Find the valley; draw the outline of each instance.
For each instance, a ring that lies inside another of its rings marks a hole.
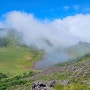
[[[19,38],[18,34],[17,34],[11,30],[7,35],[0,37],[0,90],[32,90],[33,87],[33,90],[41,90],[46,88],[46,90],[90,90],[90,45],[89,43],[81,42],[73,46],[66,48],[55,48],[48,52],[47,53],[43,50],[41,50],[33,46],[27,46],[22,39],[23,38]],[[46,43],[47,45],[47,42],[43,42]]]

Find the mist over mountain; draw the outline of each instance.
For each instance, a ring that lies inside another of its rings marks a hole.
[[[79,57],[84,55],[90,53],[90,43],[80,41],[78,44],[72,46],[67,49],[66,50],[67,53],[71,56],[75,58],[75,57]]]
[[[14,11],[5,14],[5,19],[2,23],[1,28],[7,28],[4,30],[0,30],[1,31],[0,34],[1,37],[6,35],[7,32],[9,36],[10,43],[13,44],[17,43],[18,40],[20,45],[22,45],[23,44],[29,47],[34,47],[45,52],[45,56],[44,60],[48,60],[48,64],[49,62],[53,64],[54,64],[65,61],[70,60],[70,59],[78,57],[87,53],[89,53],[90,48],[89,45],[87,46],[87,43],[90,43],[90,27],[89,23],[90,19],[90,15],[89,14],[83,15],[85,14],[80,14],[73,16],[69,16],[65,18],[61,19],[54,19],[53,21],[47,20],[49,19],[41,20],[37,19],[33,14],[29,14],[24,12]],[[84,41],[86,44],[83,44]],[[81,40],[81,44],[80,42]],[[10,33],[12,34],[9,34]]]
[[[46,49],[47,51],[48,45],[45,45],[45,44],[44,40],[48,40],[52,45],[54,47],[64,46],[66,47],[68,46],[77,44],[79,41],[86,42],[90,42],[90,37],[89,39],[90,33],[89,35],[90,27],[89,28],[90,15],[88,14],[78,14],[74,16],[69,16],[65,18],[61,19],[55,19],[52,21],[51,21],[48,19],[40,20],[36,18],[35,17],[34,15],[30,13],[31,14],[24,12],[17,11],[14,11],[10,12],[4,15],[5,20],[2,22],[3,26],[7,27],[8,28],[12,28],[18,31],[18,32],[22,33],[24,41],[25,41],[25,42],[29,47],[29,45],[33,45],[39,48],[40,49]]]
[[[0,3],[0,90],[90,90],[90,0],[1,0]]]
[[[9,31],[4,28],[0,28],[0,38],[5,37],[7,34],[8,32]]]

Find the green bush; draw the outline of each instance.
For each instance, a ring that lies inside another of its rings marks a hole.
[[[35,75],[35,72],[31,71],[29,72],[29,76],[31,76]]]
[[[9,43],[8,39],[6,38],[0,38],[0,47],[3,47],[8,45]]]
[[[0,73],[0,80],[8,77],[6,76],[8,75],[6,75],[2,73]]]

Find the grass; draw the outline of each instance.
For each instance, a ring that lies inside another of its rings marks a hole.
[[[76,62],[68,64],[75,65],[78,68],[82,66],[84,67],[84,68],[80,74],[78,75],[80,76],[77,76],[78,71],[77,73],[75,69],[75,71],[71,71],[66,68],[63,72],[59,72],[55,73],[53,72],[49,75],[44,75],[40,77],[33,78],[31,77],[33,74],[34,73],[30,72],[31,76],[26,77],[26,74],[27,76],[26,72],[24,75],[25,77],[22,77],[22,74],[21,77],[18,81],[18,79],[13,80],[15,79],[11,78],[13,79],[6,79],[6,81],[2,81],[3,83],[2,87],[3,87],[6,85],[4,84],[9,85],[11,86],[8,86],[7,90],[19,90],[17,89],[26,90],[30,90],[30,88],[31,84],[35,81],[46,81],[59,80],[63,81],[64,80],[68,80],[69,78],[70,83],[64,86],[65,85],[61,85],[59,84],[55,85],[54,90],[90,90],[90,85],[82,82],[83,81],[90,82],[90,78],[89,74],[85,74],[87,75],[83,76],[84,73],[87,69],[88,67],[86,66],[90,64],[87,62],[90,62],[90,55],[85,55],[85,56],[81,58],[78,60],[76,60]],[[20,47],[17,47],[15,48],[9,49],[11,50],[16,51],[13,53],[19,52],[20,54],[21,55],[17,55],[18,56],[18,60],[17,57],[15,60],[16,64],[14,63],[11,61],[10,63],[12,62],[13,66],[15,64],[15,66],[21,67],[22,68],[17,68],[17,70],[14,66],[12,69],[11,73],[12,71],[14,72],[16,72],[16,69],[19,73],[21,69],[22,70],[21,73],[26,71],[27,70],[27,74],[30,69],[31,71],[32,69],[33,62],[39,59],[41,54],[36,52],[31,52],[31,50],[29,48],[25,47],[24,48]],[[20,83],[21,82],[20,80],[23,80],[24,84]],[[30,67],[25,67],[25,65],[29,66]],[[78,77],[70,77],[72,76],[76,76]],[[66,65],[65,67],[69,65],[67,64],[64,65]],[[15,84],[16,82],[20,84]],[[14,58],[16,56],[16,55],[15,54]],[[4,47],[3,49],[5,49],[7,51]],[[15,71],[14,71],[14,67],[15,69]],[[11,84],[13,83],[14,85]],[[9,48],[10,48],[9,46],[8,50]],[[11,55],[13,55],[12,53]],[[30,58],[31,56],[31,60]],[[8,68],[7,70],[9,70]],[[1,90],[3,90],[2,88]]]
[[[70,75],[70,73],[69,72],[65,73],[66,72],[62,73],[54,73],[50,75],[45,75],[37,79],[38,80],[43,80],[41,81],[45,80],[49,80],[47,81],[54,80],[63,80],[67,79]]]
[[[13,47],[6,47],[0,48],[0,72],[3,73],[8,74],[6,75],[13,76],[14,75],[15,76],[25,72],[27,72],[33,69],[32,66],[33,68],[33,64],[37,59],[38,61],[41,57],[41,53],[39,52],[35,52],[31,53],[33,52],[29,49],[31,48],[25,47],[15,46]]]
[[[69,65],[73,65],[78,68],[82,67],[80,66],[84,67],[84,70],[79,74],[80,75],[76,77],[78,78],[73,78],[71,77],[70,79],[70,76],[75,76],[79,73],[77,72],[68,70],[67,68],[62,72],[58,72],[56,73],[52,72],[51,75],[45,75],[37,78],[31,79],[26,79],[34,75],[33,70],[33,66],[34,62],[38,61],[38,59],[39,61],[42,55],[42,52],[37,51],[33,51],[28,47],[23,46],[19,47],[21,46],[15,46],[11,45],[7,47],[4,47],[0,48],[0,73],[2,73],[6,74],[9,78],[1,81],[3,82],[1,83],[0,84],[3,88],[6,84],[6,88],[8,85],[8,89],[6,90],[14,90],[19,88],[23,90],[30,90],[30,87],[33,81],[37,81],[38,79],[38,81],[42,80],[40,81],[59,80],[65,80],[69,79],[70,80],[70,84],[63,86],[64,85],[59,85],[57,84],[54,88],[54,90],[89,90],[90,88],[90,86],[85,84],[80,83],[83,81],[89,82],[90,81],[90,77],[89,74],[87,74],[83,77],[84,72],[90,67],[89,65],[88,67],[90,60],[90,54],[88,54],[82,57],[80,57],[76,59],[74,60],[76,61],[64,63],[63,64],[59,64],[59,66],[65,67]],[[16,79],[12,78],[18,75],[21,75],[19,76],[23,78]],[[22,80],[24,83],[23,85],[21,82]],[[0,90],[4,90],[5,89],[0,89]],[[24,76],[24,77],[21,76],[25,75]],[[26,81],[24,79],[25,77]],[[26,76],[29,75],[28,77]]]
[[[89,85],[85,85],[77,83],[78,84],[74,83],[76,84],[70,84],[65,86],[61,85],[56,85],[54,88],[54,90],[90,90],[90,86]]]

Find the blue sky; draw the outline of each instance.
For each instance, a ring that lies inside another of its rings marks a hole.
[[[0,0],[0,15],[1,15],[14,10],[23,11],[25,12],[34,14],[35,16],[36,17],[40,19],[47,18],[51,19],[58,18],[63,18],[69,16],[70,16],[81,13],[86,14],[86,13],[90,13],[90,0]]]

